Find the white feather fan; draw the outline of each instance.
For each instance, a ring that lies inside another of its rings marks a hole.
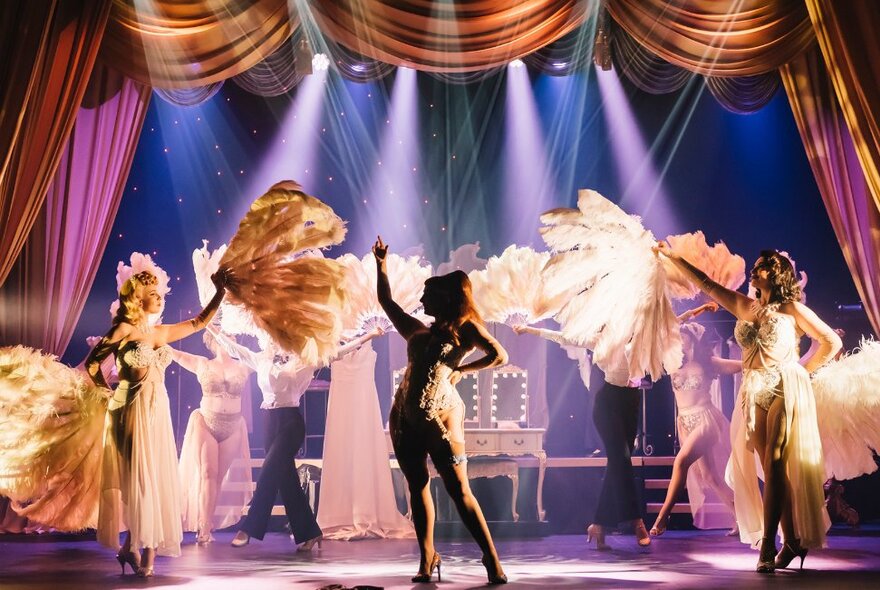
[[[630,379],[639,379],[648,374],[653,380],[679,369],[682,360],[681,339],[677,320],[666,292],[666,277],[663,265],[652,251],[655,241],[653,235],[642,226],[639,217],[629,215],[594,190],[580,190],[577,209],[555,209],[542,214],[541,221],[546,225],[540,230],[546,243],[554,252],[544,270],[544,282],[547,298],[564,296],[570,300],[556,316],[566,339],[592,350],[594,362],[605,372],[627,370]]]
[[[499,256],[493,256],[487,262],[485,269],[472,271],[469,275],[472,284],[474,300],[480,313],[484,320],[494,322],[506,322],[510,325],[535,323],[552,316],[560,310],[565,301],[565,293],[561,294],[554,298],[548,298],[543,283],[543,269],[550,258],[550,252],[536,252],[530,248],[511,245]]]
[[[816,372],[812,383],[827,475],[843,480],[874,472],[878,467],[873,454],[880,450],[880,342],[873,340],[863,340],[859,349],[851,354],[830,363]]]
[[[346,268],[346,289],[348,293],[348,302],[343,321],[344,334],[347,339],[379,327],[386,331],[393,327],[378,302],[376,282],[376,263],[372,252],[359,259],[351,254],[346,254],[336,260]],[[407,313],[412,314],[422,305],[420,301],[424,288],[424,281],[432,275],[432,267],[418,256],[405,256],[389,253],[386,259],[386,267],[394,301]]]

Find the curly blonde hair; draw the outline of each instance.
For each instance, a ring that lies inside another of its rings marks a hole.
[[[146,315],[140,302],[140,295],[143,288],[148,286],[157,285],[158,281],[157,277],[148,271],[143,271],[131,277],[122,284],[119,293],[119,307],[111,324],[115,326],[121,323],[128,323],[135,326],[140,326],[146,324]]]

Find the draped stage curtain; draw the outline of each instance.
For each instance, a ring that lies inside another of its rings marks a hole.
[[[32,2],[4,2],[0,12],[0,47],[4,47],[2,72],[4,84],[0,93],[0,137],[3,162],[0,172],[0,286],[5,281],[43,204],[47,189],[60,159],[90,77],[110,11],[110,0],[99,0],[79,2],[36,0]]]
[[[289,10],[287,0],[152,0],[148,2],[137,2],[133,0],[113,0],[113,10],[102,47],[102,60],[142,84],[168,89],[204,86],[227,79],[248,69],[271,54],[287,40],[298,23],[298,16]]]
[[[473,0],[466,2],[433,2],[429,0],[307,0],[315,20],[325,36],[359,54],[394,65],[414,68],[422,71],[454,73],[481,70],[504,65],[516,58],[521,58],[567,34],[582,23],[595,0]]]
[[[750,76],[775,70],[795,57],[812,44],[815,36],[803,0],[641,0],[607,0],[607,7],[614,20],[651,52],[669,62],[697,73],[715,76]]]
[[[868,316],[876,333],[880,335],[880,249],[877,244],[880,233],[880,212],[870,190],[846,121],[845,113],[837,99],[832,83],[818,50],[814,49],[803,54],[781,69],[782,77],[793,113],[832,225]]]
[[[99,65],[95,69],[74,126],[47,194],[45,204],[11,273],[0,291],[0,343],[29,345],[60,356],[67,346],[90,290],[117,212],[147,109],[150,93],[148,88],[125,77],[118,71]]]

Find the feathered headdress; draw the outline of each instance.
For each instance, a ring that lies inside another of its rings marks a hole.
[[[160,313],[148,315],[147,320],[149,325],[155,325],[161,322],[161,315],[164,310],[164,304],[165,296],[171,291],[170,284],[170,278],[166,272],[153,261],[150,255],[137,252],[133,252],[130,257],[130,266],[118,261],[116,279],[118,293],[125,282],[133,276],[145,271],[156,277],[157,281],[156,289],[162,300]],[[110,306],[111,317],[115,317],[119,307],[119,302],[117,298]]]

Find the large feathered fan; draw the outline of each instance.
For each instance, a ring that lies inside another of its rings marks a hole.
[[[544,271],[545,296],[554,299],[563,295],[570,300],[556,316],[566,338],[592,350],[594,362],[606,372],[628,370],[630,379],[639,379],[648,374],[654,379],[679,369],[682,359],[681,340],[677,320],[666,292],[666,277],[663,265],[652,251],[655,241],[653,235],[642,226],[639,217],[629,215],[594,190],[580,190],[577,209],[555,209],[542,214],[541,221],[546,225],[540,230],[546,243],[554,252]]]
[[[157,278],[156,289],[162,300],[160,311],[156,314],[152,314],[147,317],[147,322],[151,325],[161,323],[161,315],[165,305],[165,297],[171,292],[169,275],[153,261],[150,255],[137,252],[133,252],[130,257],[130,266],[119,261],[117,265],[116,284],[117,282],[117,294],[125,282],[134,275],[147,271]],[[111,317],[115,317],[119,307],[119,302],[117,298],[110,306]]]
[[[484,320],[495,322],[505,322],[511,325],[535,323],[552,316],[560,310],[565,301],[565,292],[549,299],[543,285],[543,268],[550,258],[550,252],[536,252],[530,248],[511,245],[499,256],[493,256],[488,260],[485,269],[473,271],[469,274],[477,307]]]
[[[817,371],[812,381],[827,476],[843,480],[874,472],[878,468],[874,456],[880,449],[880,342],[873,340],[863,340],[858,351],[830,363]]]
[[[370,253],[359,259],[351,254],[346,254],[336,260],[346,268],[346,288],[348,292],[348,304],[343,321],[345,338],[350,338],[378,327],[386,331],[393,327],[378,302],[376,288],[376,265],[374,255]],[[389,253],[386,259],[386,267],[394,301],[407,313],[413,314],[421,305],[420,301],[424,288],[424,281],[432,276],[432,268],[418,256],[405,256]]]
[[[76,531],[96,525],[100,483],[100,468],[102,457],[103,426],[109,391],[93,385],[86,373],[71,368],[57,361],[54,357],[23,346],[0,348],[0,449],[0,495],[9,496],[16,513],[62,531]]]
[[[256,327],[266,331],[279,346],[297,355],[308,365],[326,363],[333,354],[341,337],[342,325],[340,318],[346,305],[345,268],[335,261],[314,255],[316,250],[340,243],[344,238],[346,231],[343,221],[325,203],[304,193],[299,185],[292,181],[284,181],[277,184],[253,203],[220,261],[220,267],[232,269],[234,280],[227,290],[230,303],[244,306],[253,316]]]
[[[745,260],[740,256],[732,254],[724,243],[720,241],[710,247],[701,231],[691,233],[667,236],[667,240],[672,250],[708,275],[711,279],[732,290],[738,289],[745,280]],[[674,299],[693,299],[701,292],[667,257],[661,257],[666,271],[669,294]]]
[[[208,251],[208,241],[203,239],[203,247],[193,251],[192,260],[198,291],[200,304],[205,307],[212,298],[216,290],[210,277],[219,269],[220,262],[228,247],[224,244],[213,251]],[[256,322],[251,312],[241,305],[235,305],[225,298],[213,320],[224,334],[235,335],[245,334],[260,338],[264,336],[264,332],[257,327]]]

